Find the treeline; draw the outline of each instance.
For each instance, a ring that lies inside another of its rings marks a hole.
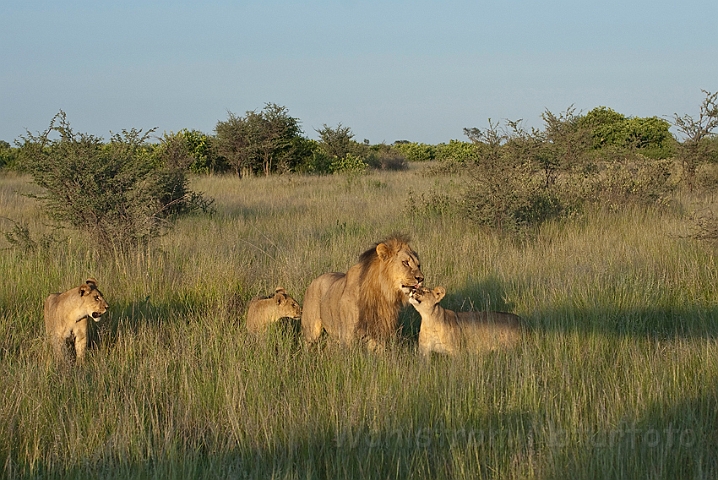
[[[248,175],[266,175],[290,172],[320,174],[369,169],[404,169],[411,161],[481,162],[487,151],[499,146],[521,157],[518,161],[538,163],[551,170],[599,158],[619,158],[627,152],[658,160],[681,157],[686,163],[688,177],[695,175],[694,167],[705,161],[716,161],[715,136],[716,94],[707,93],[698,118],[675,115],[673,123],[657,117],[628,117],[606,107],[598,107],[581,116],[572,108],[558,115],[546,110],[542,115],[544,129],[524,130],[520,122],[507,121],[505,125],[491,123],[486,132],[476,128],[463,129],[468,141],[452,140],[448,143],[433,145],[399,140],[390,145],[384,144],[370,145],[368,141],[358,142],[350,128],[340,124],[336,127],[324,126],[317,130],[318,140],[308,139],[301,127],[300,120],[290,115],[286,107],[268,102],[261,111],[247,111],[243,117],[229,112],[227,120],[218,121],[213,134],[188,129],[164,134],[153,141],[151,129],[145,136],[144,151],[157,150],[157,156],[189,172],[200,174],[233,173],[240,177]],[[32,149],[35,142],[42,141],[42,135],[34,136],[29,133],[15,141],[16,147],[0,140],[0,168],[24,171],[23,152]],[[668,129],[676,127],[683,139],[677,140]]]
[[[671,123],[664,119],[627,117],[605,107],[596,108],[582,116],[571,109],[559,114],[547,111],[542,115],[544,129],[524,129],[521,122],[507,121],[503,124],[490,122],[487,129],[469,128],[463,130],[471,145],[458,143],[434,147],[409,144],[402,146],[410,157],[443,159],[427,174],[436,175],[446,171],[461,171],[466,180],[452,192],[438,191],[424,193],[411,200],[414,210],[461,217],[500,231],[521,231],[555,218],[565,218],[579,214],[586,205],[592,204],[615,210],[631,203],[667,205],[678,187],[685,187],[689,192],[698,189],[714,191],[718,186],[718,139],[714,132],[718,126],[718,93],[706,92],[698,118],[675,115],[673,125],[681,135],[681,141],[670,133]]]
[[[226,120],[218,121],[213,135],[187,129],[153,138],[154,131],[130,130],[112,136],[109,142],[92,135],[74,132],[63,112],[58,113],[44,132],[26,135],[15,141],[16,146],[0,143],[0,168],[28,173],[46,192],[42,199],[51,220],[85,231],[110,250],[143,244],[160,233],[180,214],[212,210],[212,201],[189,189],[187,174],[271,175],[292,172],[307,174],[362,173],[370,169],[398,170],[407,168],[408,162],[437,161],[426,172],[430,175],[461,171],[463,180],[453,192],[425,192],[409,201],[412,210],[459,216],[500,231],[512,231],[579,212],[587,202],[616,208],[626,202],[663,203],[681,183],[689,189],[718,187],[718,175],[704,166],[718,163],[718,140],[714,132],[718,126],[718,93],[706,92],[698,117],[674,115],[673,122],[655,117],[628,117],[603,106],[583,115],[570,108],[558,115],[546,110],[542,115],[544,129],[524,128],[521,121],[491,122],[486,129],[464,128],[467,140],[431,145],[404,141],[376,145],[356,141],[350,128],[342,125],[317,129],[318,140],[307,139],[297,118],[290,116],[286,107],[269,103],[260,111],[249,111],[243,117],[229,113]],[[14,231],[5,234],[10,243],[34,244],[24,226],[16,223]],[[670,131],[672,125],[681,134],[678,140]]]

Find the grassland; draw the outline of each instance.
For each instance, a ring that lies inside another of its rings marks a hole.
[[[617,212],[589,211],[571,221],[549,224],[524,240],[506,239],[448,217],[419,215],[408,203],[409,195],[439,186],[455,188],[461,178],[428,178],[414,167],[408,172],[376,173],[360,178],[287,176],[268,178],[203,177],[194,179],[192,187],[216,199],[216,214],[186,218],[151,247],[128,256],[102,256],[77,233],[53,230],[39,213],[39,203],[21,194],[36,191],[27,177],[0,176],[0,215],[25,225],[39,246],[31,252],[2,242],[0,265],[0,471],[3,478],[570,478],[718,478],[718,267],[713,246],[687,238],[689,212],[711,200],[679,195],[671,208],[658,210],[628,206]],[[300,302],[311,279],[326,271],[347,269],[367,247],[393,232],[407,232],[420,255],[427,285],[447,287],[446,308],[507,309],[522,316],[530,328],[520,349],[488,355],[423,360],[415,353],[418,316],[410,308],[402,313],[403,336],[382,355],[325,344],[317,348],[306,347],[290,328],[276,328],[268,338],[260,341],[245,333],[242,323],[247,300],[282,285]],[[88,276],[95,276],[112,309],[97,327],[85,367],[72,369],[56,367],[43,341],[42,304],[48,293],[74,287]],[[0,230],[9,231],[14,224],[0,219]]]

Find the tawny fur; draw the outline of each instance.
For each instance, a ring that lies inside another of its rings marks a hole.
[[[271,324],[278,321],[282,318],[300,319],[301,315],[301,308],[297,301],[287,294],[284,288],[278,286],[273,296],[266,298],[256,298],[251,301],[248,307],[246,319],[247,330],[253,333],[261,333],[265,332]]]
[[[443,308],[438,304],[447,292],[443,287],[437,287],[432,290],[424,288],[417,289],[410,294],[409,301],[421,316],[421,324],[419,336],[419,352],[425,356],[433,352],[454,355],[461,351],[480,353],[498,349],[515,347],[522,338],[520,317],[514,314],[502,312],[487,312],[481,311],[457,312]]]
[[[383,343],[397,332],[399,310],[407,303],[409,292],[422,284],[424,278],[417,253],[412,250],[405,236],[393,236],[375,245],[360,255],[358,263],[354,265],[345,273],[334,272],[321,275],[310,284],[304,298],[304,309],[302,317],[302,332],[306,341],[313,342],[325,331],[333,338],[342,343],[349,344],[357,340],[364,340],[371,346]]]
[[[60,362],[72,361],[73,356],[80,365],[84,360],[87,344],[88,316],[97,322],[102,314],[107,311],[108,305],[98,288],[95,278],[90,278],[82,285],[61,293],[54,293],[48,296],[44,305],[44,316],[47,336],[53,350],[56,360]],[[74,346],[74,356],[71,350]]]

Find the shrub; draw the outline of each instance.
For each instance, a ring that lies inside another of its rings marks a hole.
[[[718,155],[718,143],[713,132],[718,128],[718,92],[712,93],[704,90],[705,98],[700,108],[697,120],[688,115],[680,116],[674,113],[674,124],[680,133],[685,137],[683,142],[679,146],[678,151],[679,157],[683,165],[684,179],[690,191],[695,187],[697,168],[703,163],[710,161]]]
[[[392,146],[384,144],[372,146],[365,158],[365,161],[369,167],[378,170],[388,170],[395,171],[406,170],[408,166],[406,158],[400,150]]]
[[[44,202],[47,215],[53,220],[83,231],[91,237],[104,249],[124,249],[145,243],[162,232],[176,217],[199,209],[209,211],[212,202],[201,195],[189,190],[183,169],[161,157],[174,150],[166,148],[155,148],[146,143],[152,130],[146,133],[134,129],[113,135],[110,142],[106,144],[99,138],[92,135],[73,132],[62,110],[53,120],[46,131],[36,136],[28,132],[21,149],[24,164],[37,185],[45,189],[45,194],[39,198]],[[57,140],[49,137],[54,134],[58,135]]]
[[[12,148],[10,144],[4,141],[0,141],[0,169],[7,168],[12,169],[17,167],[17,149]]]
[[[442,143],[436,146],[435,153],[435,159],[441,161],[457,162],[461,163],[473,161],[477,161],[477,153],[473,144],[469,142],[464,142],[457,140],[450,140],[449,144]]]
[[[366,173],[368,166],[361,157],[358,157],[348,153],[344,158],[336,158],[331,162],[330,167],[331,173],[345,173],[355,175],[363,174]]]
[[[302,132],[298,119],[290,116],[286,107],[268,103],[261,112],[248,111],[244,117],[239,117],[230,112],[227,121],[219,121],[216,126],[216,153],[225,159],[238,176],[246,174],[260,174],[268,175],[275,172],[286,172],[294,169],[304,162],[307,151],[301,139]]]
[[[436,157],[436,153],[437,147],[430,145],[421,143],[399,142],[395,142],[393,147],[402,153],[406,160],[412,162],[418,162],[434,160]]]
[[[181,154],[183,158],[183,163],[187,163],[185,168],[190,172],[197,174],[206,174],[221,173],[227,171],[229,167],[225,159],[217,154],[214,144],[214,137],[208,135],[196,130],[183,129],[176,133],[164,134],[162,145],[171,146]]]

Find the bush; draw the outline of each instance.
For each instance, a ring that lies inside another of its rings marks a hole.
[[[346,154],[346,156],[342,158],[336,158],[331,162],[330,167],[331,173],[345,173],[355,175],[363,174],[366,173],[368,166],[361,157],[358,157],[351,154]]]
[[[290,116],[286,107],[267,102],[262,112],[248,111],[244,117],[239,117],[230,112],[227,121],[219,121],[216,126],[216,153],[224,159],[239,177],[246,174],[262,174],[266,176],[276,172],[280,173],[293,170],[304,162],[307,151],[304,144],[299,119]]]
[[[408,166],[406,158],[400,150],[394,147],[383,144],[373,146],[365,157],[365,161],[369,167],[378,170],[386,170],[395,171],[406,170]]]
[[[655,117],[627,117],[606,107],[597,107],[579,119],[578,126],[587,130],[591,135],[593,149],[601,149],[607,147],[617,147],[627,149],[639,150],[642,155],[655,159],[665,159],[671,157],[675,152],[675,140],[669,131],[670,125],[668,121]]]
[[[17,168],[17,149],[12,148],[10,144],[4,141],[0,141],[0,169],[7,168],[11,169],[13,168]]]
[[[441,161],[458,162],[460,163],[476,161],[478,158],[476,150],[473,144],[469,142],[464,142],[457,140],[450,140],[449,144],[442,143],[436,146],[435,153],[435,159]]]
[[[189,190],[183,169],[161,157],[174,150],[150,146],[147,141],[152,130],[146,133],[134,129],[113,135],[111,141],[106,144],[100,138],[87,134],[73,132],[64,113],[60,112],[53,120],[46,131],[36,136],[28,133],[20,150],[24,164],[36,184],[45,189],[45,195],[39,198],[44,202],[47,215],[53,220],[85,232],[103,248],[124,250],[130,247],[144,244],[167,228],[175,217],[200,209],[208,212],[212,202],[201,195]],[[52,134],[57,134],[60,138],[50,139]]]
[[[395,142],[393,147],[402,153],[406,160],[412,162],[418,162],[434,160],[436,157],[436,153],[437,147],[430,145],[421,143]]]

